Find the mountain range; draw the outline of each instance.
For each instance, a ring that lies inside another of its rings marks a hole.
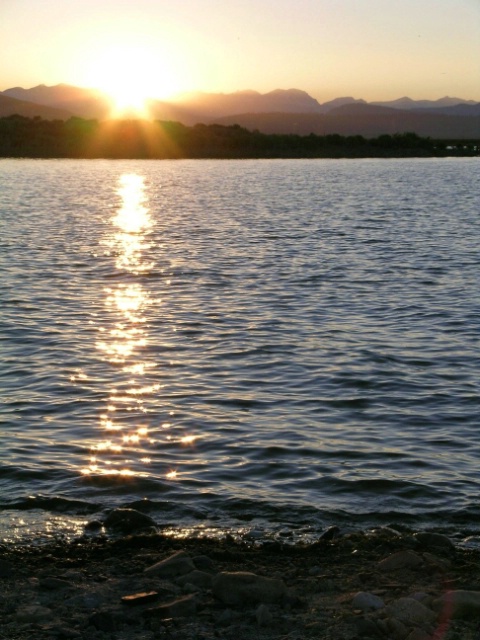
[[[407,97],[385,102],[369,102],[351,97],[341,97],[322,104],[300,89],[278,89],[264,94],[249,90],[226,94],[216,93],[195,93],[185,94],[171,101],[150,100],[148,105],[152,119],[177,121],[190,126],[198,123],[231,125],[238,124],[248,129],[256,129],[266,133],[329,134],[374,136],[408,132],[436,138],[480,139],[480,102],[458,98],[446,97],[436,100],[413,100]],[[108,118],[112,107],[111,100],[99,91],[60,84],[55,86],[40,85],[29,89],[16,87],[0,92],[0,117],[17,114],[29,117],[39,116],[45,119],[67,119],[73,116],[103,120]]]

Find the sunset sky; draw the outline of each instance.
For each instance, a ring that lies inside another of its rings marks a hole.
[[[263,93],[278,88],[297,88],[305,90],[321,102],[341,96],[351,96],[369,101],[394,99],[407,95],[415,99],[436,99],[447,95],[480,101],[480,0],[126,0],[0,0],[0,91],[15,86],[28,88],[41,84],[53,85],[60,83],[118,91],[120,84],[129,92],[164,98],[178,92],[194,91],[219,92],[253,89]]]

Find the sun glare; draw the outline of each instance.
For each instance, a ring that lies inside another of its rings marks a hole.
[[[169,68],[168,60],[160,60],[157,52],[153,52],[146,48],[139,46],[124,45],[108,47],[98,54],[92,62],[92,68],[88,74],[90,86],[94,86],[109,96],[112,102],[112,117],[128,116],[149,118],[149,100],[154,99],[165,99],[172,96],[180,90],[179,80],[174,71],[173,66]]]

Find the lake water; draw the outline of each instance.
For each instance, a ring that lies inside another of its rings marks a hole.
[[[360,527],[394,522],[459,531],[475,530],[480,514],[480,349],[480,163],[478,159],[204,161],[4,160],[0,160],[0,388],[1,392],[0,507],[3,539],[77,534],[84,522],[115,506],[134,506],[150,514],[165,530],[177,533],[252,530],[278,536],[313,537],[330,524]]]

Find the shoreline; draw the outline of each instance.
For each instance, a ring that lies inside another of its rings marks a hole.
[[[306,638],[345,640],[380,638],[391,640],[477,640],[480,616],[480,550],[458,548],[445,535],[391,527],[345,533],[332,526],[315,543],[284,545],[278,542],[236,541],[231,537],[175,539],[156,532],[134,533],[116,539],[86,535],[72,542],[54,542],[41,545],[0,545],[0,613],[3,624],[0,637],[12,640],[71,638],[95,640],[154,640],[159,637],[183,640],[224,638],[228,640],[299,640]]]

